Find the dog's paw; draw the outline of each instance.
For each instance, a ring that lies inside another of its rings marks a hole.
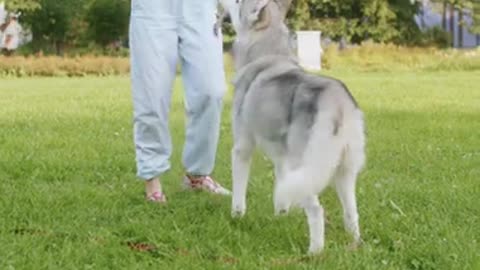
[[[289,207],[287,206],[283,206],[285,207],[275,207],[275,215],[278,216],[284,216],[288,214],[289,212]]]
[[[231,212],[231,216],[234,218],[241,218],[245,215],[245,211],[239,210],[232,210]]]
[[[246,205],[244,204],[233,204],[231,211],[231,214],[233,218],[240,218],[244,216],[246,212]]]
[[[362,245],[363,244],[363,240],[360,238],[355,240],[350,244],[348,245],[347,249],[350,251],[355,251],[359,249]]]
[[[281,200],[275,199],[274,203],[274,207],[275,215],[279,216],[288,214],[288,213],[290,209],[290,203],[284,200]]]
[[[318,243],[314,244],[310,244],[308,251],[308,254],[313,256],[321,254],[323,250],[323,245],[322,245]]]

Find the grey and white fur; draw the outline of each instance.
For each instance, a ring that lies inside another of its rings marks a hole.
[[[306,72],[298,64],[293,53],[287,27],[284,22],[291,0],[244,0],[237,3],[237,0],[226,0],[228,4],[225,8],[235,22],[236,39],[234,45],[234,59],[236,74],[233,84],[235,89],[232,120],[234,141],[232,152],[232,176],[233,180],[232,215],[239,217],[246,213],[246,198],[252,153],[257,146],[273,161],[275,173],[274,207],[276,214],[287,213],[290,207],[297,206],[303,208],[308,220],[310,240],[309,253],[319,254],[324,247],[324,212],[317,196],[330,185],[334,185],[343,208],[345,229],[353,236],[353,244],[358,245],[361,241],[355,189],[358,175],[365,163],[365,137],[363,113],[345,85],[338,80]]]

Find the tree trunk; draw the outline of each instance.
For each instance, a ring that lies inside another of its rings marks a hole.
[[[443,2],[442,19],[442,28],[444,31],[448,31],[447,26],[447,1],[445,0]]]
[[[424,29],[426,28],[425,17],[425,6],[422,5],[421,12],[420,10],[421,14],[421,28]]]
[[[463,47],[463,10],[464,9],[460,8],[458,10],[459,17],[458,15],[458,47],[461,48]]]
[[[56,55],[59,56],[63,56],[64,48],[64,42],[59,40],[58,40],[54,42],[54,46]]]
[[[455,9],[453,4],[450,4],[450,10],[449,19],[450,29],[449,29],[451,34],[452,40],[452,47],[455,47],[455,38],[454,34],[455,20],[455,13],[454,15]]]

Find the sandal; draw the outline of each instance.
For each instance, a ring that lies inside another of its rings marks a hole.
[[[164,203],[166,202],[166,197],[162,192],[156,191],[151,194],[147,196],[146,195],[146,200],[151,202]]]

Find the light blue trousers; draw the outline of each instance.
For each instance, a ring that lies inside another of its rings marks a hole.
[[[215,36],[213,29],[217,5],[217,0],[132,0],[130,29],[131,71],[132,90],[134,113],[134,139],[136,150],[137,176],[145,181],[158,176],[170,169],[170,158],[172,151],[171,137],[168,124],[172,90],[175,77],[177,63],[181,63],[183,83],[185,87],[185,107],[187,116],[186,137],[182,159],[186,172],[193,175],[209,175],[214,167],[218,141],[223,98],[226,88],[226,84],[223,61],[222,35]]]

